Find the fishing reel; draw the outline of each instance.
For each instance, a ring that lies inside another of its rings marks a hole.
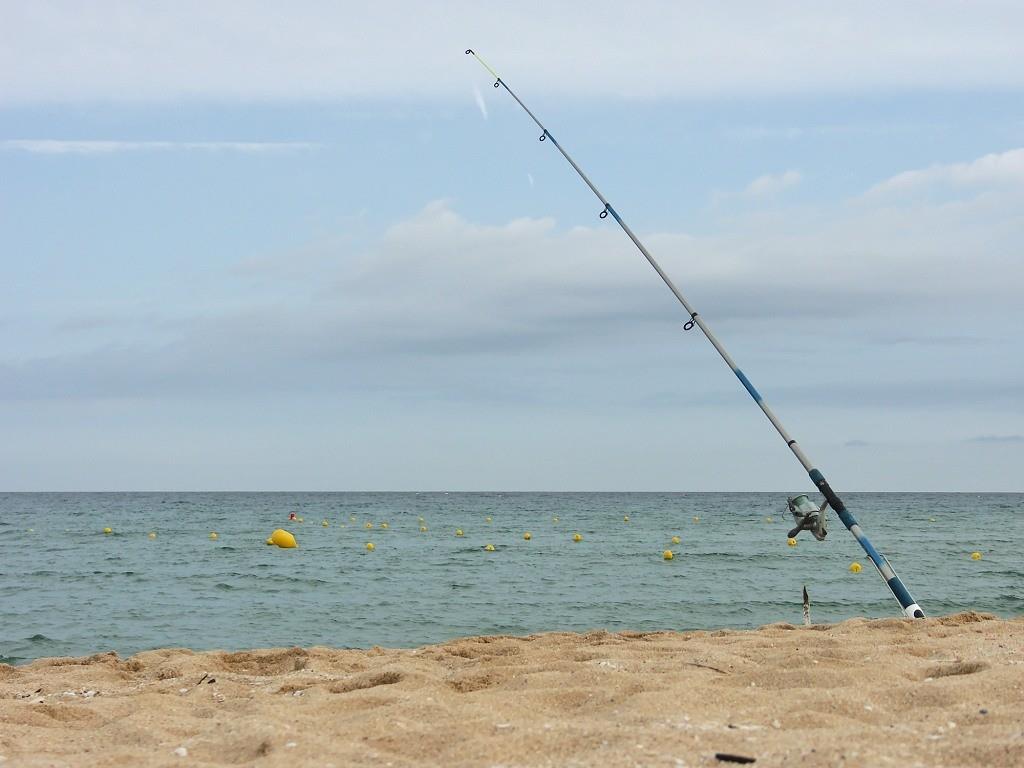
[[[810,500],[806,493],[787,498],[787,505],[789,512],[793,515],[796,526],[788,532],[788,538],[795,538],[802,530],[809,530],[818,541],[823,541],[827,536],[825,511],[828,506],[828,500],[824,501],[820,507]]]

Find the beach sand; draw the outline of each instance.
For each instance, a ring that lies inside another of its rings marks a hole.
[[[777,624],[750,631],[548,634],[525,637],[475,637],[412,650],[275,649],[230,653],[161,649],[122,659],[111,653],[82,658],[43,659],[25,666],[0,666],[0,764],[12,766],[164,766],[223,765],[293,766],[414,765],[473,766],[724,766],[716,752],[756,758],[756,765],[1024,766],[1024,617],[1006,621],[984,614],[966,613],[928,620],[855,620],[806,628]]]

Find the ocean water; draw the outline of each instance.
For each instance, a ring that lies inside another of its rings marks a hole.
[[[122,654],[166,646],[233,649],[270,646],[411,647],[467,635],[592,629],[639,630],[751,627],[778,621],[801,622],[801,586],[808,585],[814,622],[899,615],[899,607],[850,534],[831,514],[829,538],[821,544],[803,532],[796,547],[786,546],[785,494],[737,493],[100,493],[0,494],[0,662],[19,663],[43,656],[88,654],[113,649]],[[1014,617],[1024,610],[1024,494],[846,494],[847,505],[929,615],[973,609]],[[264,545],[265,538],[278,526],[294,531],[300,546],[292,551]],[[305,522],[287,523],[288,512],[296,511]],[[865,566],[859,575],[848,571],[853,560]],[[661,557],[666,548],[677,554],[669,563]]]

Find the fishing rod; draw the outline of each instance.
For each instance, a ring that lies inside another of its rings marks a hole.
[[[924,618],[924,613],[886,558],[875,548],[840,498],[785,428],[701,317],[664,271],[637,236],[569,154],[518,96],[486,62],[472,49],[466,49],[465,54],[473,56],[495,79],[493,86],[504,88],[542,131],[538,141],[550,141],[604,206],[598,217],[604,219],[610,215],[649,263],[690,316],[683,326],[684,330],[700,329],[768,419],[808,474],[811,480],[824,496],[820,519],[824,520],[824,506],[830,506],[858,542],[874,565],[907,616],[911,618]]]

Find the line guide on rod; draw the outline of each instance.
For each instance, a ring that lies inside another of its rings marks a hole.
[[[495,79],[494,88],[503,87],[541,130],[540,141],[548,140],[555,147],[604,206],[598,216],[603,219],[610,215],[630,239],[690,316],[684,327],[687,331],[698,326],[774,427],[842,522],[856,539],[876,568],[899,603],[904,614],[912,618],[924,618],[924,613],[886,558],[877,551],[845,505],[794,439],[787,432],[779,419],[764,401],[761,395],[733,360],[724,347],[632,230],[588,177],[550,132],[492,68],[472,49],[466,49],[465,54],[473,56]]]

